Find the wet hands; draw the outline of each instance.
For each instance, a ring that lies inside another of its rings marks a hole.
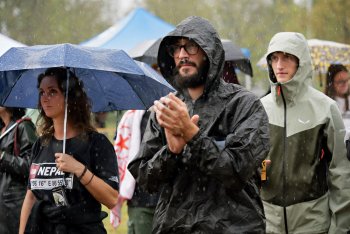
[[[193,137],[198,131],[199,129],[197,125],[199,117],[198,115],[194,115],[192,118],[189,116],[187,107],[185,103],[178,98],[171,92],[168,96],[162,97],[159,101],[155,101],[155,106],[154,107],[156,114],[158,123],[164,128],[166,129],[168,133],[174,135],[172,136],[181,137],[186,142],[190,141]]]
[[[74,173],[76,176],[84,170],[84,165],[79,162],[72,156],[67,154],[59,153],[55,153],[55,158],[56,166],[60,171],[65,172]]]
[[[196,135],[199,130],[198,125],[199,116],[197,115],[190,117],[188,111],[186,104],[178,98],[172,93],[167,96],[162,98],[158,101],[154,101],[154,109],[156,113],[157,120],[160,126],[164,128],[168,144],[170,151],[177,154],[181,152],[186,144],[188,142]]]

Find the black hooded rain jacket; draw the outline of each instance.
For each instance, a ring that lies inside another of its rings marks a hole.
[[[265,233],[265,219],[262,202],[259,196],[260,166],[269,151],[268,119],[260,100],[249,92],[237,85],[225,83],[221,79],[224,62],[224,51],[219,37],[215,30],[208,21],[198,17],[189,17],[177,26],[160,44],[158,59],[162,74],[178,91],[176,95],[186,103],[191,117],[195,114],[199,115],[199,132],[186,146],[182,153],[178,155],[171,154],[167,149],[164,132],[158,124],[154,113],[152,113],[138,154],[128,167],[139,184],[151,192],[161,190],[161,195],[156,209],[153,226],[153,233],[221,233]],[[186,90],[181,90],[173,81],[174,60],[166,51],[166,47],[174,37],[184,37],[192,39],[204,50],[209,60],[209,66],[204,93],[196,101],[192,101]]]
[[[29,119],[21,122],[4,136],[0,141],[0,151],[5,152],[3,157],[0,162],[0,233],[3,234],[18,233],[20,214],[23,201],[26,193],[29,173],[30,156],[32,146],[37,138],[35,126]],[[16,123],[12,119],[8,126],[8,128]]]

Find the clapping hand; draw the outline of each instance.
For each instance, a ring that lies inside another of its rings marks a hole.
[[[195,136],[199,130],[198,125],[199,116],[197,115],[190,117],[188,111],[186,104],[177,97],[172,93],[167,96],[162,98],[158,101],[154,101],[154,109],[156,113],[157,120],[160,126],[164,128],[169,148],[172,153],[178,154],[182,151],[187,142],[191,140]]]

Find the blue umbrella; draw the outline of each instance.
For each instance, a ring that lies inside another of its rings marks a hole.
[[[122,50],[95,48],[69,44],[58,44],[56,45],[46,45],[12,48],[0,57],[0,101],[3,106],[14,107],[37,108],[38,103],[37,76],[50,67],[64,67],[68,68],[72,71],[83,81],[85,89],[92,103],[92,111],[97,112],[117,110],[138,109],[148,109],[154,101],[174,90],[161,75],[156,75],[143,65],[137,63]]]
[[[57,45],[44,45],[12,48],[0,57],[0,100],[2,106],[12,107],[37,108],[39,99],[37,87],[37,78],[39,74],[44,72],[47,68],[54,67],[65,67],[72,71],[79,78],[83,81],[86,92],[92,103],[92,111],[97,112],[117,110],[136,109],[146,109],[153,105],[153,101],[173,91],[172,87],[160,76],[152,76],[150,72],[145,68],[139,65],[122,50],[107,49],[87,47],[69,44],[59,44]],[[63,154],[65,152],[67,112],[67,104],[66,106],[64,125]],[[68,93],[66,93],[66,103],[67,101]],[[69,85],[67,78],[67,88]]]

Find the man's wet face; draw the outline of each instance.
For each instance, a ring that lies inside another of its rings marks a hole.
[[[182,38],[175,42],[172,46],[169,52],[174,58],[175,64],[176,65],[175,72],[175,81],[179,87],[186,88],[193,88],[201,85],[205,83],[205,78],[207,74],[204,74],[206,70],[207,62],[207,58],[204,51],[193,41],[186,38]]]

